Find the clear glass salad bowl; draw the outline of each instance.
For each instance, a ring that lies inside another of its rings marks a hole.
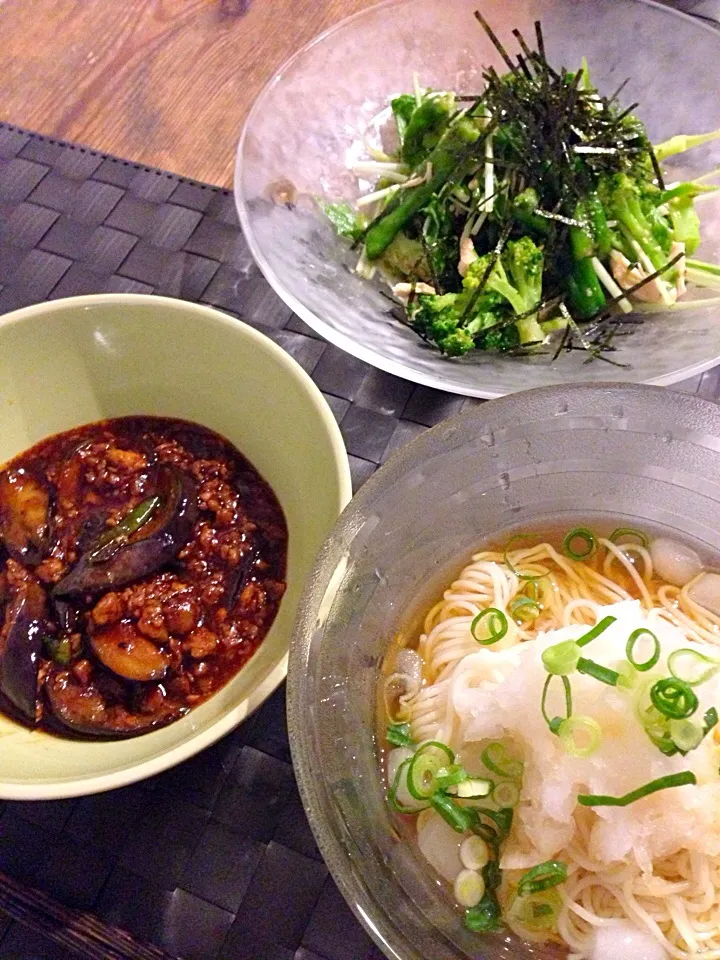
[[[361,490],[342,515],[320,554],[302,601],[291,647],[288,718],[295,766],[305,807],[325,860],[353,910],[388,957],[398,960],[516,960],[565,956],[556,949],[527,944],[503,934],[481,936],[467,931],[448,887],[441,886],[416,848],[400,839],[379,772],[376,735],[377,687],[380,665],[394,634],[431,586],[441,587],[481,542],[507,529],[550,520],[591,525],[598,515],[609,515],[625,527],[673,527],[687,541],[710,551],[720,550],[720,406],[694,397],[652,386],[609,384],[542,388],[502,398],[428,431],[393,458]]]
[[[259,97],[247,121],[237,151],[235,193],[242,226],[260,268],[279,295],[309,325],[339,347],[380,368],[416,382],[470,396],[494,397],[529,387],[568,382],[605,380],[612,368],[616,380],[667,385],[708,369],[720,356],[720,305],[653,317],[631,335],[618,338],[613,360],[629,366],[611,368],[604,362],[587,363],[584,352],[529,358],[490,358],[487,354],[448,361],[392,316],[381,280],[367,281],[350,272],[358,259],[323,218],[313,197],[353,200],[361,191],[346,161],[359,159],[374,119],[392,96],[412,88],[414,70],[423,86],[476,93],[484,66],[492,64],[502,72],[503,63],[472,15],[477,6],[513,51],[512,27],[533,37],[533,20],[542,19],[550,62],[575,68],[586,55],[594,84],[609,94],[629,77],[623,102],[640,101],[638,112],[656,143],[676,133],[705,131],[720,126],[717,86],[720,34],[714,27],[645,0],[428,0],[390,0],[342,22],[304,48],[283,66]],[[696,256],[720,261],[720,201],[705,197],[699,204],[705,242]],[[697,175],[720,165],[720,143],[683,154],[683,162]]]

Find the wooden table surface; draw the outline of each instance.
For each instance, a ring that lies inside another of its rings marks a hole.
[[[345,16],[372,5],[375,0],[5,0],[0,2],[0,119],[49,135],[79,142],[122,157],[223,186],[231,185],[235,150],[242,123],[255,96],[284,60],[311,38]]]

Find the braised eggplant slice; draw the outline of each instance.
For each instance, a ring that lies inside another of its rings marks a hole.
[[[34,724],[36,716],[37,678],[43,638],[47,631],[47,601],[45,591],[36,579],[23,571],[21,567],[10,559],[7,564],[10,575],[10,600],[5,611],[4,623],[0,632],[0,691],[27,720]]]
[[[82,685],[68,669],[55,669],[48,675],[44,687],[48,704],[54,718],[60,725],[76,733],[94,737],[104,737],[113,738],[138,735],[164,725],[182,714],[183,710],[165,708],[150,712],[131,712],[119,702],[109,702],[96,684]]]
[[[3,472],[0,476],[0,530],[6,548],[11,557],[21,563],[34,565],[40,563],[47,549],[50,535],[50,491],[24,469]]]
[[[91,649],[102,664],[114,673],[126,679],[134,681],[157,681],[164,677],[170,665],[170,657],[154,643],[137,630],[133,624],[126,622],[120,622],[97,632],[90,637]]]
[[[105,559],[105,549],[111,541],[106,540],[98,546],[103,548],[103,560],[97,561],[98,542],[84,554],[70,572],[54,586],[53,593],[59,596],[79,596],[98,593],[123,586],[133,581],[153,573],[175,558],[190,536],[199,513],[196,485],[190,477],[170,464],[160,467],[160,477],[158,487],[159,506],[152,510],[148,518],[109,558]]]

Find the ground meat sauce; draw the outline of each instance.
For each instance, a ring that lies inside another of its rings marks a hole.
[[[0,474],[0,709],[29,726],[39,726],[68,737],[124,737],[140,734],[174,721],[223,686],[252,656],[271,626],[285,588],[287,530],[283,512],[271,488],[227,440],[199,425],[169,418],[127,417],[96,423],[49,438],[13,460]]]

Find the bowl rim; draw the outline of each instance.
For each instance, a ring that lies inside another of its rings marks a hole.
[[[372,892],[347,852],[354,848],[355,840],[349,837],[329,786],[318,773],[316,737],[309,735],[312,714],[303,698],[301,677],[308,674],[313,637],[322,627],[322,609],[329,610],[328,595],[332,590],[331,604],[338,592],[332,581],[344,559],[329,566],[340,528],[344,538],[355,536],[364,518],[369,515],[377,492],[390,490],[407,472],[410,465],[424,462],[423,453],[433,446],[434,438],[445,435],[450,439],[469,425],[478,423],[478,436],[482,423],[503,421],[504,411],[512,409],[519,397],[544,399],[559,391],[576,394],[598,394],[607,391],[675,398],[676,404],[687,409],[711,411],[716,420],[720,420],[718,406],[713,401],[682,391],[673,391],[656,385],[607,381],[542,386],[503,396],[481,405],[464,410],[426,430],[408,443],[370,477],[340,516],[321,547],[299,602],[290,651],[287,692],[287,718],[290,748],[301,800],[318,847],[331,875],[351,910],[378,948],[394,960],[420,960],[423,956],[388,912],[378,914]]]
[[[249,213],[241,188],[244,150],[254,118],[262,111],[265,98],[284,77],[285,73],[312,48],[361,18],[372,15],[385,8],[410,4],[413,0],[382,0],[347,16],[318,34],[287,58],[264,85],[256,97],[243,123],[237,146],[233,182],[233,194],[243,234],[252,255],[267,282],[284,303],[310,327],[338,348],[378,369],[414,383],[461,396],[488,399],[498,399],[509,394],[501,390],[494,390],[481,384],[471,390],[459,384],[447,383],[438,375],[414,369],[407,363],[379,355],[369,348],[336,329],[307,307],[286,289],[262,252],[252,230]],[[720,359],[720,353],[661,375],[640,381],[626,381],[646,385],[669,386],[701,374],[715,366]],[[669,6],[658,0],[626,0],[626,2],[640,3],[684,20],[712,33],[717,33],[718,27],[711,22]],[[541,389],[562,384],[543,384],[532,389]]]
[[[329,443],[334,463],[338,490],[336,508],[338,517],[352,497],[352,488],[348,457],[338,424],[320,390],[297,361],[271,339],[244,322],[211,306],[153,294],[101,293],[60,299],[27,306],[0,316],[0,329],[34,318],[50,315],[68,309],[80,309],[131,304],[194,313],[231,330],[251,343],[254,349],[268,353],[290,379],[294,379],[308,399],[315,415],[320,419]],[[190,758],[215,743],[249,717],[280,685],[286,677],[289,653],[293,632],[292,625],[288,632],[287,651],[250,693],[202,732],[191,735],[187,740],[156,757],[136,763],[114,772],[63,782],[41,782],[34,784],[4,783],[0,775],[0,799],[34,801],[69,798],[103,792],[125,786],[158,774]]]

